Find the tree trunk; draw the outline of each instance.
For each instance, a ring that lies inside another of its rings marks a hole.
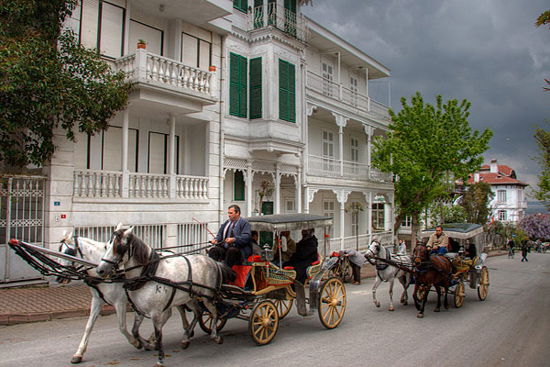
[[[419,226],[419,213],[416,212],[412,214],[411,227],[411,250],[415,248],[417,243],[417,238],[419,231],[420,227]]]

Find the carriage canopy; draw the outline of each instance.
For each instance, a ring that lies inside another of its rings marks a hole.
[[[483,232],[483,226],[479,224],[469,223],[447,223],[442,225],[443,231],[450,237],[458,239],[470,239]],[[422,237],[428,237],[435,232],[435,227],[421,232]]]
[[[273,215],[257,216],[246,218],[249,222],[253,230],[264,231],[289,231],[330,226],[334,223],[332,218],[318,215],[298,213],[300,214],[279,214]]]

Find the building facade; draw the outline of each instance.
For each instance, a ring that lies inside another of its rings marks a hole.
[[[75,142],[66,141],[63,130],[56,134],[57,151],[44,172],[46,176],[44,207],[43,243],[55,247],[65,230],[100,240],[109,234],[118,222],[135,225],[138,234],[156,247],[180,244],[204,244],[208,238],[202,224],[215,230],[224,218],[227,206],[238,203],[245,216],[301,212],[329,215],[335,219],[331,242],[332,248],[354,247],[358,239],[363,245],[375,235],[387,242],[392,241],[393,195],[392,176],[376,171],[370,164],[371,142],[374,136],[384,135],[389,123],[388,107],[369,96],[370,83],[391,76],[388,68],[354,46],[302,14],[301,9],[308,1],[290,0],[82,0],[66,25],[74,29],[83,45],[97,49],[114,69],[124,71],[135,86],[128,107],[111,121],[107,130],[94,136],[78,134]],[[146,40],[146,48],[137,48],[138,40]]]
[[[507,165],[498,164],[494,158],[488,165],[486,164],[481,167],[480,171],[475,173],[469,177],[468,182],[470,184],[477,182],[484,182],[490,185],[494,196],[490,203],[491,211],[491,220],[495,220],[507,223],[517,224],[523,217],[527,208],[527,202],[524,191],[527,184],[518,180],[515,171]]]

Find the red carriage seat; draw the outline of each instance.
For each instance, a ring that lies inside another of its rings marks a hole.
[[[234,281],[228,283],[242,288],[244,288],[247,279],[250,272],[252,268],[252,266],[248,265],[233,265],[232,268],[235,272],[236,273],[236,277]]]

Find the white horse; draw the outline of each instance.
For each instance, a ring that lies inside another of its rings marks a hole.
[[[412,269],[412,262],[409,256],[400,254],[392,254],[389,250],[384,247],[377,241],[373,239],[366,253],[366,256],[370,263],[376,267],[377,275],[375,283],[372,290],[373,297],[373,301],[376,307],[380,307],[380,303],[376,297],[376,290],[382,281],[390,282],[389,292],[390,302],[389,311],[394,311],[393,298],[393,287],[395,278],[397,278],[403,286],[404,290],[400,302],[404,305],[408,305],[408,297],[407,290],[410,284],[411,278],[411,273],[402,269],[379,260],[371,260],[375,257],[392,261],[403,266],[403,268],[407,268]]]
[[[109,304],[113,306],[116,312],[120,332],[124,335],[130,344],[139,349],[142,347],[142,343],[127,331],[126,314],[126,309],[128,301],[122,282],[85,282],[90,288],[92,295],[89,317],[86,326],[85,331],[77,350],[70,362],[74,364],[80,363],[87,348],[89,338],[95,323],[99,315],[103,304]],[[99,263],[106,248],[105,242],[99,242],[88,238],[80,237],[73,237],[71,233],[65,233],[63,238],[60,242],[60,252],[87,260],[95,263]],[[185,331],[184,340],[182,340],[182,347],[186,348],[189,344],[189,338],[192,338],[193,330],[189,327],[183,307],[178,309],[181,315]],[[93,267],[85,271],[91,277],[98,277]],[[62,265],[69,266],[75,266],[70,260],[58,260]],[[68,283],[70,279],[62,278],[58,278],[58,282],[63,283]],[[136,317],[142,317],[137,314]]]
[[[158,359],[157,366],[164,366],[164,353],[162,343],[162,328],[171,315],[172,307],[186,305],[197,313],[196,309],[198,296],[213,317],[213,325],[217,324],[218,312],[213,300],[223,281],[228,274],[225,266],[204,255],[173,256],[156,257],[154,250],[133,234],[131,228],[126,230],[120,229],[115,231],[96,270],[98,275],[107,277],[120,266],[123,270],[126,280],[130,282],[135,281],[142,284],[128,289],[128,296],[138,313],[151,318],[154,326],[154,339],[153,348],[158,351]],[[149,344],[139,334],[139,326],[142,319],[137,318],[132,331],[134,336],[144,344]],[[224,340],[217,332],[217,328],[213,327],[210,336],[214,341],[221,344]],[[145,279],[142,274],[149,274]]]

